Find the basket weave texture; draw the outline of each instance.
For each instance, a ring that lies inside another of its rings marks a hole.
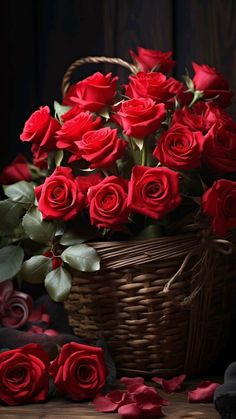
[[[130,375],[135,374],[150,375],[157,374],[168,377],[182,372],[194,374],[204,371],[216,360],[222,347],[226,342],[235,304],[233,304],[236,274],[236,258],[235,249],[229,241],[211,238],[207,239],[199,233],[180,235],[136,242],[92,243],[102,258],[102,269],[96,273],[76,273],[70,295],[65,305],[69,315],[69,321],[76,334],[91,343],[102,337],[106,339],[120,373]]]

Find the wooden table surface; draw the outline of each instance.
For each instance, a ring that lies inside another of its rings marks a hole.
[[[101,418],[106,419],[117,419],[121,417],[115,413],[102,413],[96,412],[91,403],[79,403],[66,401],[62,399],[53,400],[46,403],[13,407],[0,407],[0,418],[3,419],[28,419],[56,419],[60,418],[67,419],[97,419]],[[170,405],[164,408],[163,411],[166,415],[165,418],[170,419],[220,419],[220,416],[215,409],[213,403],[190,404],[187,400],[187,391],[177,393],[167,394],[161,391],[159,391],[162,396],[170,401]]]

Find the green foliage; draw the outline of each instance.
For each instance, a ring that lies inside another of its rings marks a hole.
[[[45,286],[47,291],[49,295],[54,301],[59,302],[65,301],[70,292],[71,286],[71,279],[72,281],[71,275],[66,269],[61,266],[56,269],[48,273],[45,279]]]
[[[21,268],[24,256],[24,252],[22,248],[20,246],[10,245],[8,246],[2,247],[0,250],[0,282],[4,282],[4,281],[12,278],[18,273]]]
[[[56,230],[56,224],[52,222],[43,220],[41,212],[35,207],[31,207],[23,218],[23,227],[25,231],[31,239],[37,242],[42,243],[46,243],[52,240],[55,234]]]
[[[67,263],[70,267],[80,271],[87,272],[92,272],[96,271],[100,269],[100,258],[98,254],[95,249],[84,244],[77,245],[71,246],[64,250],[61,256],[62,260]]]

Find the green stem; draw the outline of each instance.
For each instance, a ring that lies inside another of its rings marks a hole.
[[[144,140],[142,151],[141,160],[141,165],[144,166],[148,163],[146,163],[147,159],[147,148]]]
[[[195,103],[199,100],[204,96],[203,92],[201,91],[196,90],[195,92],[194,90],[194,95],[192,100],[190,104],[187,106],[190,108],[192,107],[194,103]]]

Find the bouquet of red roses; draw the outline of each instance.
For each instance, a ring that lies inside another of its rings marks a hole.
[[[71,286],[71,269],[87,272],[97,271],[100,267],[100,257],[89,241],[138,239],[174,233],[195,222],[211,227],[215,234],[223,235],[236,226],[236,124],[224,109],[230,104],[232,95],[227,82],[217,70],[206,65],[193,64],[194,74],[192,79],[184,75],[184,83],[169,75],[175,63],[171,58],[172,54],[138,48],[138,54],[131,53],[134,64],[129,66],[134,70],[125,86],[118,86],[118,78],[110,73],[104,75],[98,72],[69,87],[61,104],[55,101],[53,117],[48,106],[42,106],[32,114],[25,124],[20,140],[31,144],[33,163],[29,165],[21,155],[9,166],[4,169],[0,179],[7,198],[0,202],[0,228],[2,236],[0,254],[0,282],[17,275],[19,279],[34,283],[44,282],[49,295],[56,301],[63,301],[68,296]]]

